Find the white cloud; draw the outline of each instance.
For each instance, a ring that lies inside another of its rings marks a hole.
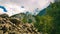
[[[15,14],[24,12],[28,11],[32,13],[32,14],[36,12],[33,11],[37,8],[39,8],[39,10],[41,10],[47,7],[50,3],[50,2],[54,2],[54,0],[1,0],[0,3],[0,5],[5,6],[5,8],[9,11],[6,13],[10,16]],[[24,8],[21,8],[21,6],[24,6]],[[35,13],[38,14],[38,12]]]

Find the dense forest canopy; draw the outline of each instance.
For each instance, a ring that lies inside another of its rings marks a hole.
[[[60,2],[56,2],[52,4],[52,2],[50,6],[50,7],[46,9],[46,11],[45,15],[39,16],[40,15],[35,16],[37,23],[36,21],[35,26],[38,30],[39,31],[44,33],[45,34],[45,33],[50,34],[60,34]]]

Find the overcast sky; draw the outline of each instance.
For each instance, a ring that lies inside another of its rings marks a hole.
[[[0,6],[4,6],[8,11],[7,14],[9,12],[10,13],[12,14],[10,15],[15,14],[22,12],[28,11],[34,13],[34,11],[37,7],[40,11],[41,10],[47,7],[50,3],[51,1],[53,4],[54,0],[0,0]],[[23,9],[22,7],[23,5]],[[12,11],[13,13],[11,13]],[[18,11],[18,12],[17,13],[17,11]],[[0,11],[0,13],[1,13],[1,12]],[[14,13],[14,12],[15,12],[16,13]]]

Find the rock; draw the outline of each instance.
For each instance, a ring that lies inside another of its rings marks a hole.
[[[2,29],[4,34],[8,29],[7,28],[7,27],[3,26],[5,27],[2,27],[1,31]]]
[[[8,18],[9,16],[6,14],[1,14],[0,17],[4,18]]]
[[[8,20],[12,21],[11,22],[17,25],[21,23],[21,21],[17,19],[13,18],[15,19],[12,18]]]
[[[0,30],[0,34],[3,34],[3,30]]]
[[[16,18],[12,17],[6,17],[5,14],[2,16],[0,14],[0,22],[1,26],[0,24],[1,28],[0,26],[0,32],[3,34],[37,34],[38,32],[39,31],[35,31],[38,30],[34,27],[35,26],[31,24],[33,23],[27,23],[29,22],[24,23],[18,18],[14,17]],[[5,16],[5,17],[4,18],[4,16]],[[41,33],[39,33],[39,34],[40,34]]]

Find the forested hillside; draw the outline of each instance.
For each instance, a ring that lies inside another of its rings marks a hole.
[[[40,15],[35,16],[37,23],[36,21],[35,26],[38,30],[39,31],[44,33],[42,34],[60,34],[60,2],[55,2],[55,3],[50,5],[50,7],[46,9],[46,11],[45,15],[39,16]]]

